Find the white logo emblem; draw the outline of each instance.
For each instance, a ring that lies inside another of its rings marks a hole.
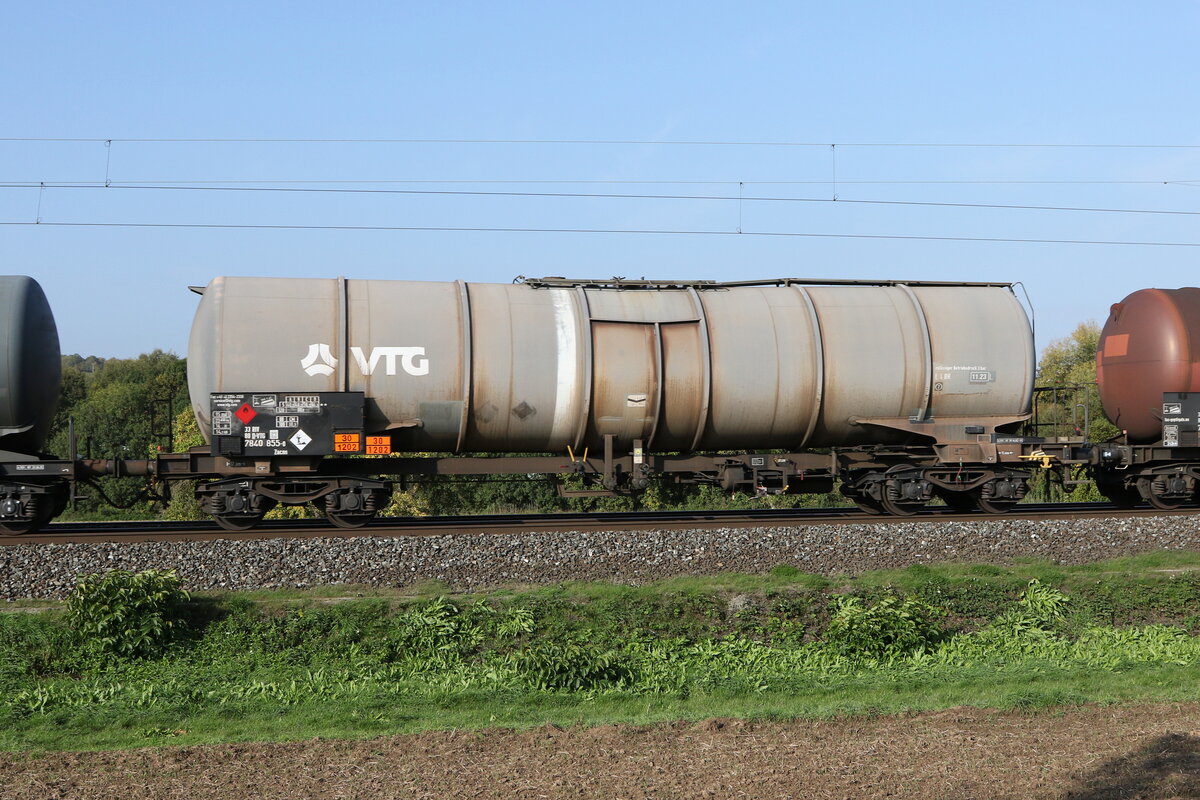
[[[390,376],[397,374],[397,360],[405,373],[415,376],[423,376],[429,374],[429,366],[424,347],[375,347],[371,349],[369,356],[364,353],[363,348],[355,346],[349,348],[352,355],[362,374],[368,376],[373,374],[382,360],[385,373]],[[339,360],[333,356],[328,343],[310,344],[307,355],[299,362],[308,375],[332,375]]]
[[[289,440],[297,449],[302,451],[311,441],[311,438],[302,430],[298,430]]]
[[[305,372],[310,376],[319,374],[327,376],[333,374],[334,368],[339,361],[333,356],[329,345],[324,343],[310,345],[307,355],[301,359],[300,363]],[[324,363],[317,363],[318,359]]]

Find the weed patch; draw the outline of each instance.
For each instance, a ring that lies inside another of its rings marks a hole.
[[[370,597],[331,604],[295,597],[280,605],[261,595],[188,599],[167,574],[103,576],[81,582],[80,598],[61,611],[0,615],[0,747],[137,746],[157,742],[368,734],[456,725],[512,724],[551,716],[564,721],[624,721],[685,715],[812,715],[895,711],[966,703],[1016,709],[1140,698],[1175,698],[1200,675],[1200,639],[1191,633],[1196,585],[1190,573],[1099,578],[1096,570],[1062,574],[1052,585],[1041,568],[933,568],[905,570],[890,583],[873,576],[838,587],[778,567],[754,589],[751,576],[720,576],[707,588],[698,579],[652,586],[571,585],[482,596]]]

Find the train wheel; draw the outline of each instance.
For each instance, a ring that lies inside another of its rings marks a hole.
[[[1010,499],[999,500],[992,498],[985,498],[981,495],[975,499],[981,511],[991,514],[1004,514],[1009,512],[1018,502]]]
[[[937,492],[937,496],[943,500],[947,507],[958,513],[969,513],[978,509],[977,500],[970,492],[962,491],[946,490],[944,489]]]
[[[862,511],[871,515],[881,515],[885,513],[878,501],[868,497],[855,497],[851,498],[856,506]]]
[[[222,528],[229,531],[237,532],[249,530],[255,527],[263,518],[264,514],[239,514],[224,513],[212,515],[215,522]]]
[[[883,508],[879,501],[866,494],[861,493],[853,489],[848,490],[848,486],[844,485],[841,490],[843,495],[853,502],[860,510],[869,515],[881,515],[885,513]]]
[[[355,529],[364,527],[376,516],[375,512],[365,513],[351,513],[343,511],[333,511],[326,509],[325,514],[326,518],[334,525],[340,528],[347,529]]]
[[[933,486],[926,480],[921,472],[905,468],[893,467],[877,484],[881,507],[888,515],[906,517],[914,515],[933,497]]]
[[[1188,499],[1173,489],[1180,488],[1175,486],[1171,476],[1152,476],[1138,479],[1138,490],[1141,496],[1154,508],[1167,511],[1178,509]]]
[[[1155,509],[1169,511],[1178,509],[1183,505],[1182,501],[1171,500],[1153,495],[1148,499],[1148,503]]]
[[[980,509],[986,513],[993,514],[1003,514],[1009,512],[1026,494],[1028,490],[1028,484],[1026,478],[1022,476],[1000,476],[989,481],[981,486],[972,494]]]
[[[208,513],[220,527],[226,530],[236,532],[248,530],[259,524],[263,519],[266,513],[277,505],[277,501],[258,492],[249,480],[238,479],[198,484],[195,489],[195,495],[202,511]]]
[[[990,481],[972,493],[973,498],[981,511],[990,514],[1001,514],[1008,513],[1017,503],[1017,499],[1011,497],[997,496],[997,487],[992,486]]]
[[[340,489],[314,501],[314,505],[325,514],[326,518],[334,525],[340,528],[349,529],[361,528],[368,524],[387,503],[390,497],[390,490],[382,490],[372,487],[352,487]]]
[[[49,498],[42,500],[42,505],[37,506],[32,516],[16,519],[0,519],[0,533],[9,536],[17,536],[34,533],[56,516],[55,506],[47,505]]]
[[[904,503],[888,498],[885,491],[884,496],[880,501],[880,505],[884,513],[894,516],[901,516],[905,517],[915,515],[924,505],[924,503]]]
[[[1178,473],[1142,477],[1138,479],[1137,486],[1139,494],[1153,507],[1160,510],[1174,510],[1191,501],[1196,490],[1196,481],[1189,475]]]
[[[34,519],[24,520],[0,520],[0,533],[7,535],[21,535],[35,532],[40,529],[43,525],[49,521],[50,516],[46,515]]]

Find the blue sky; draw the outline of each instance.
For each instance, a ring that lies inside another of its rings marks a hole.
[[[119,357],[163,347],[184,354],[195,298],[186,288],[220,274],[496,281],[523,275],[612,276],[733,280],[775,276],[1023,281],[1037,308],[1039,347],[1088,318],[1103,320],[1109,305],[1139,287],[1194,285],[1199,247],[760,236],[751,232],[1200,243],[1200,216],[848,203],[830,199],[1200,211],[1200,123],[1196,37],[1200,6],[1193,2],[819,3],[204,3],[54,3],[9,5],[0,39],[2,138],[115,139],[105,143],[0,141],[0,184],[48,182],[49,188],[0,188],[0,222],[66,222],[737,231],[744,235],[707,235],[103,227],[0,225],[3,270],[41,280],[56,311],[64,351]],[[377,189],[697,195],[797,198],[789,202],[260,192],[147,188],[169,186]],[[121,139],[425,139],[806,142],[821,146],[630,144],[128,142]],[[876,147],[862,143],[1199,145],[1192,148]]]

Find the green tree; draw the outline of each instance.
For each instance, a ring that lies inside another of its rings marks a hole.
[[[65,458],[68,450],[66,439],[69,421],[73,417],[75,408],[86,396],[86,386],[88,378],[104,360],[93,357],[84,358],[76,354],[61,356],[61,378],[59,400],[51,425],[50,451]]]
[[[170,501],[162,513],[163,519],[174,521],[195,521],[209,518],[200,509],[194,493],[195,481],[173,481],[169,487]],[[192,408],[190,404],[176,415],[172,424],[174,452],[186,452],[190,449],[205,444]]]
[[[59,407],[48,446],[50,452],[65,457],[69,450],[67,420],[74,419],[80,455],[110,459],[146,459],[166,442],[153,434],[154,415],[165,412],[168,401],[175,411],[188,408],[185,360],[172,353],[156,350],[133,359],[100,359],[93,357],[68,356],[63,359],[63,381]],[[143,478],[120,479],[102,478],[98,485],[118,505],[128,505],[134,502],[145,483]],[[104,502],[94,502],[91,510],[102,515],[115,513]],[[134,510],[135,515],[142,516],[149,514],[148,505]],[[170,421],[161,419],[156,422],[161,429]]]
[[[1082,428],[1086,412],[1090,428],[1089,438],[1093,441],[1104,441],[1117,435],[1119,431],[1104,416],[1096,387],[1096,357],[1100,336],[1100,325],[1091,320],[1079,324],[1071,335],[1053,341],[1044,349],[1037,373],[1037,387],[1044,389],[1058,387],[1060,392],[1040,391],[1037,397],[1037,416],[1040,423],[1055,423],[1057,428],[1044,425],[1040,433],[1047,436],[1057,435],[1070,436],[1075,434],[1073,422]]]

